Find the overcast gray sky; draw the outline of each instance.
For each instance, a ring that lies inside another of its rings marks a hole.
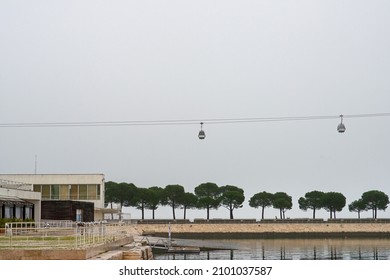
[[[390,70],[390,2],[386,0],[262,1],[248,0],[144,1],[119,1],[71,0],[55,1],[1,0],[0,8],[0,123],[41,122],[192,120],[263,117],[330,116],[389,112]],[[340,119],[236,124],[205,124],[206,139],[201,141],[196,137],[201,125],[96,127],[16,128],[0,127],[0,173],[35,173],[35,154],[38,158],[37,173],[105,173],[106,180],[131,182],[139,187],[164,186],[168,184],[182,184],[188,192],[203,182],[235,185],[245,190],[246,201],[243,208],[235,211],[235,217],[258,218],[261,211],[249,207],[247,201],[254,193],[285,191],[293,197],[294,208],[285,214],[289,217],[310,217],[312,213],[299,210],[297,200],[307,192],[314,190],[343,192],[349,204],[364,192],[375,188],[390,194],[389,117],[375,118],[345,118],[346,133],[340,134],[335,131]],[[156,213],[158,218],[171,218],[170,209],[162,208]],[[228,210],[211,211],[211,217],[228,218]],[[204,218],[207,214],[203,211],[189,211],[189,218]],[[346,207],[338,217],[356,217]],[[279,211],[267,208],[266,217],[274,217]],[[138,210],[130,209],[134,218],[140,216]],[[321,209],[318,217],[328,217],[328,213]],[[390,218],[388,211],[378,216]]]

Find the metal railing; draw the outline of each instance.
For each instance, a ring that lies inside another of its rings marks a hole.
[[[76,242],[75,246],[78,248],[83,247],[93,246],[98,244],[102,244],[112,242],[120,238],[124,237],[127,233],[125,229],[123,224],[117,224],[95,223],[78,223],[76,227],[75,236],[75,242]]]
[[[0,187],[11,189],[17,189],[21,190],[32,191],[32,184],[25,183],[21,182],[12,181],[10,180],[0,179]]]
[[[111,242],[119,239],[125,237],[127,233],[122,224],[90,223],[78,223],[70,221],[44,221],[39,223],[32,222],[6,223],[3,236],[0,236],[0,247],[7,248],[83,248]]]
[[[162,238],[152,240],[148,237],[144,237],[138,242],[143,243],[141,242],[145,241],[147,245],[151,247],[153,249],[157,248],[161,249],[165,249],[167,250],[172,247],[172,242],[170,239]]]

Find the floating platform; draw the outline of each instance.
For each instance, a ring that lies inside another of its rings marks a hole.
[[[168,248],[167,253],[180,253],[184,254],[191,253],[200,253],[200,249],[199,247],[187,246],[173,246]]]

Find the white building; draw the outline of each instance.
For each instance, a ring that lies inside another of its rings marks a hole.
[[[30,185],[30,191],[41,193],[42,201],[51,200],[65,200],[91,202],[94,202],[94,220],[103,220],[105,212],[109,212],[110,210],[104,208],[105,179],[103,174],[0,174],[0,180],[5,180],[25,183]]]

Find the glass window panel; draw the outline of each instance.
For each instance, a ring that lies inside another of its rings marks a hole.
[[[59,185],[51,185],[51,198],[52,200],[56,200],[59,199]]]
[[[83,220],[83,210],[81,209],[76,209],[76,221],[78,222],[82,222]]]
[[[65,200],[69,199],[69,191],[70,193],[69,185],[60,185],[59,188],[59,199],[61,200]]]
[[[32,208],[30,207],[25,207],[25,219],[32,219]]]
[[[101,185],[97,185],[97,198],[95,199],[99,200],[100,198],[100,193],[101,195],[100,190]]]
[[[79,199],[78,194],[78,185],[71,185],[70,195],[70,199],[75,200]]]
[[[88,198],[87,193],[88,195],[87,190],[87,185],[79,185],[79,199],[86,199]]]
[[[42,190],[41,189],[41,185],[34,185],[33,187],[33,191],[36,192],[41,192]]]
[[[16,206],[15,209],[15,218],[20,219],[22,218],[22,208],[20,206]]]
[[[42,199],[47,200],[51,199],[50,198],[50,185],[42,185]]]
[[[97,197],[96,190],[96,185],[88,185],[88,199],[92,200],[96,200],[96,195]]]
[[[13,218],[13,207],[7,206],[5,206],[5,213],[4,218]]]

